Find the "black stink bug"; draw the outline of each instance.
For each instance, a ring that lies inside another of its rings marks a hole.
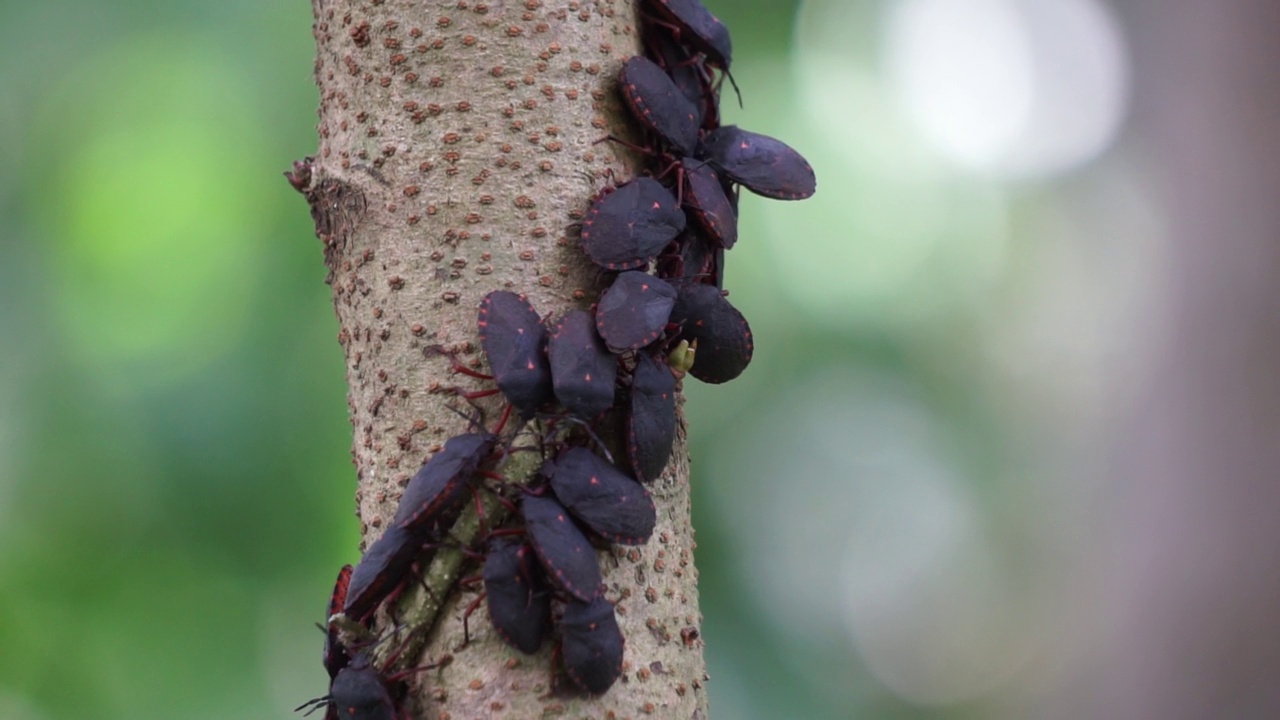
[[[471,488],[469,481],[475,473],[479,465],[493,450],[498,437],[488,433],[469,433],[449,438],[441,450],[417,471],[402,494],[392,526],[404,528],[422,540],[438,540],[454,520],[453,516],[465,502]]]
[[[385,676],[387,670],[403,650],[403,646],[388,658],[381,671],[372,664],[367,654],[363,652],[354,653],[350,663],[332,678],[327,695],[308,701],[294,710],[299,711],[309,708],[307,715],[322,706],[326,707],[325,720],[412,720],[401,704],[404,688],[402,681],[408,675],[441,667],[451,661],[452,657],[447,655],[437,662]]]
[[[602,579],[596,555],[586,536],[574,523],[567,510],[554,498],[525,494],[522,503],[522,511],[531,543],[547,571],[568,594],[587,603],[599,595]]]
[[[714,282],[717,275],[716,250],[704,232],[695,225],[690,225],[664,253],[658,258],[655,269],[658,276],[665,279],[690,280],[701,282]]]
[[[364,654],[358,654],[347,668],[341,671],[333,680],[330,687],[330,706],[336,710],[336,717],[346,720],[395,720],[399,715],[396,704],[381,676]]]
[[[680,41],[706,54],[709,63],[727,72],[731,61],[732,49],[731,39],[727,27],[698,0],[650,0],[650,3],[658,13],[678,30]]]
[[[596,311],[596,327],[608,348],[616,354],[641,348],[658,339],[666,325],[676,300],[677,290],[665,281],[640,271],[630,271],[619,274],[611,286],[601,295]]]
[[[692,284],[681,287],[670,321],[680,326],[678,337],[697,344],[696,357],[689,373],[703,382],[715,384],[726,382],[735,378],[746,368],[752,357],[753,341],[749,325],[741,313],[733,307],[717,288],[711,285]]]
[[[545,351],[547,336],[546,328],[530,303],[520,295],[507,291],[493,291],[486,295],[480,306],[478,324],[481,343],[499,388],[507,399],[523,417],[531,417],[539,407],[552,398],[551,374]]]
[[[607,691],[622,673],[624,638],[618,626],[613,605],[602,595],[587,603],[568,601],[560,622],[562,640],[561,651],[566,672],[575,683],[588,692],[599,695]]]
[[[628,447],[632,468],[641,481],[654,481],[666,466],[674,441],[676,430],[675,376],[666,364],[646,354],[639,354],[632,381],[627,429]]]
[[[335,675],[330,682],[329,694],[309,701],[298,707],[295,711],[311,708],[306,714],[308,715],[320,706],[326,706],[325,720],[403,720],[397,704],[381,675],[371,664],[366,653],[357,653],[349,665]]]
[[[596,199],[589,208],[582,224],[581,239],[584,250],[594,263],[610,270],[627,270],[643,267],[685,228],[686,220],[676,200],[666,188],[652,178],[642,177],[630,181]]]
[[[699,111],[699,127],[712,128],[719,127],[718,94],[712,84],[709,74],[700,58],[693,52],[666,34],[648,32],[645,41],[650,53],[660,64],[683,94]]]
[[[598,334],[592,314],[582,310],[574,310],[565,314],[556,325],[548,344],[548,352],[555,395],[562,405],[571,412],[587,419],[594,418],[613,405],[617,371],[617,363]]]
[[[810,165],[798,152],[779,140],[730,125],[721,127],[707,134],[702,141],[699,156],[705,159],[730,180],[757,194],[774,199],[795,200],[811,197],[816,190],[816,178]]]
[[[685,178],[684,203],[698,222],[721,247],[731,250],[737,239],[737,215],[736,210],[727,196],[716,173],[708,164],[699,162],[687,157],[682,163]]]
[[[652,499],[643,486],[585,447],[575,447],[567,450],[558,457],[549,482],[558,500],[576,517],[597,534],[614,543],[629,545],[642,545],[651,537],[656,521],[656,510]]]
[[[618,79],[622,96],[638,122],[686,155],[693,154],[698,139],[699,123],[698,107],[688,100],[664,70],[652,61],[642,56],[635,56],[628,59],[621,68]]]
[[[483,576],[490,618],[500,637],[508,644],[526,654],[534,654],[550,631],[551,594],[532,548],[522,541],[510,539],[495,539],[486,557]]]
[[[349,663],[350,658],[337,636],[337,629],[328,623],[328,618],[343,611],[353,570],[350,564],[342,566],[331,595],[326,618],[326,637],[324,648],[323,662],[331,680]]]
[[[378,605],[396,589],[409,571],[422,548],[422,541],[405,528],[393,526],[368,548],[353,571],[343,609],[347,616],[360,622],[376,609]]]

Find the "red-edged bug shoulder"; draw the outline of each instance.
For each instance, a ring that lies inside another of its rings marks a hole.
[[[521,512],[525,521],[529,539],[548,574],[565,592],[583,602],[588,602],[599,595],[602,581],[596,554],[585,534],[578,528],[567,510],[555,498],[525,494],[522,501]]]
[[[611,286],[602,295],[596,308],[596,327],[608,348],[616,353],[639,349],[657,340],[666,326],[677,297],[676,289],[665,281],[640,271],[629,271],[618,275]]]
[[[526,654],[534,654],[551,630],[551,595],[542,570],[531,546],[520,540],[501,538],[493,541],[486,557],[483,578],[491,621],[499,635],[506,643]]]
[[[667,73],[688,101],[694,105],[699,112],[698,123],[700,128],[712,129],[719,126],[719,93],[712,81],[711,74],[700,55],[677,41],[667,33],[647,32],[644,39],[650,53]]]
[[[599,695],[607,691],[621,674],[624,654],[624,638],[618,626],[613,605],[601,595],[588,603],[572,601],[567,603],[560,622],[562,659],[567,673],[576,684],[589,693]]]
[[[686,220],[673,195],[657,181],[646,177],[634,179],[599,197],[590,206],[582,223],[581,238],[583,249],[594,263],[609,270],[621,271],[643,267],[685,228]]]
[[[648,482],[655,480],[666,466],[673,446],[676,432],[676,377],[665,363],[646,354],[639,354],[631,386],[627,430],[629,455],[633,471],[638,479]]]
[[[348,563],[341,568],[334,585],[327,608],[326,623],[326,637],[324,646],[323,663],[331,679],[335,677],[339,671],[349,664],[350,658],[348,654],[338,638],[337,629],[328,623],[328,618],[342,612],[346,601],[353,569]]]
[[[574,447],[565,451],[556,459],[555,468],[550,478],[550,484],[558,500],[576,517],[595,533],[612,542],[627,545],[638,545],[646,543],[653,532],[656,521],[656,509],[651,496],[643,486],[610,463],[584,447]]]
[[[681,286],[670,320],[679,326],[678,338],[697,343],[696,358],[689,374],[704,382],[715,384],[726,382],[739,376],[750,362],[753,351],[753,340],[749,325],[741,313],[729,303],[720,290],[711,285],[690,284]]]
[[[617,360],[609,351],[596,329],[594,316],[587,311],[574,310],[565,314],[556,325],[547,345],[555,395],[568,411],[586,419],[595,418],[613,405],[616,391]]]
[[[689,101],[666,72],[654,62],[642,56],[634,56],[625,61],[619,73],[619,88],[626,103],[639,123],[655,133],[667,143],[686,155],[693,153],[697,145],[699,126],[699,112],[697,106]]]
[[[724,190],[719,177],[709,164],[686,158],[682,163],[685,173],[684,203],[700,226],[704,228],[711,239],[726,249],[731,249],[737,241],[737,212]]]
[[[401,497],[392,525],[404,527],[423,539],[437,539],[454,520],[453,516],[470,494],[470,481],[482,461],[490,455],[498,438],[490,433],[468,433],[448,439],[443,448],[416,472]]]
[[[717,170],[736,183],[759,195],[779,200],[799,200],[812,196],[816,189],[816,178],[812,168],[802,155],[781,141],[768,136],[744,130],[735,126],[724,126],[709,133],[703,138],[699,157],[708,160]]]
[[[508,291],[493,291],[486,295],[479,308],[478,326],[481,343],[499,388],[507,399],[523,417],[531,417],[539,407],[552,399],[551,373],[546,357],[547,331],[536,311],[524,297]]]
[[[353,571],[343,609],[346,616],[361,622],[376,609],[378,605],[392,593],[405,578],[422,548],[422,541],[405,528],[393,526],[368,548]]]

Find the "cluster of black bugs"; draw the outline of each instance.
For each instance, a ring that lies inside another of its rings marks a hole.
[[[368,653],[363,649],[348,648],[340,640],[337,628],[331,623],[326,632],[323,657],[323,663],[330,677],[330,693],[303,704],[297,710],[308,709],[308,714],[316,708],[326,707],[325,720],[344,718],[359,720],[407,720],[407,715],[403,714],[399,696],[403,690],[400,680],[410,674],[444,665],[448,658],[439,663],[390,675],[373,665]],[[340,571],[328,608],[330,618],[342,612],[347,598],[354,568],[346,564]],[[389,666],[397,659],[394,653],[385,663]]]
[[[536,477],[524,487],[493,490],[513,510],[511,523],[488,534],[482,577],[489,616],[498,635],[515,649],[531,655],[555,634],[562,668],[575,685],[592,695],[606,692],[622,672],[624,640],[605,590],[594,546],[604,544],[642,545],[653,534],[657,511],[645,485],[662,475],[676,438],[676,385],[685,372],[707,383],[724,383],[740,375],[752,359],[753,343],[749,325],[723,292],[725,252],[736,244],[739,187],[772,199],[804,199],[815,192],[815,174],[802,156],[778,140],[720,123],[719,88],[729,74],[731,43],[726,27],[696,0],[645,0],[641,12],[645,55],[627,59],[618,77],[619,91],[645,139],[636,148],[651,159],[647,174],[602,192],[590,204],[581,226],[582,249],[611,280],[592,310],[570,310],[551,325],[522,296],[502,290],[487,294],[479,308],[479,335],[493,378],[509,405],[497,429],[453,436],[413,477],[402,495],[394,520],[353,569],[344,568],[331,598],[330,612],[367,625],[378,607],[392,600],[434,550],[449,542],[448,532],[466,504],[509,451],[499,436],[512,410],[524,421],[539,417],[555,439],[542,445],[545,460]],[[405,715],[396,697],[399,675],[388,677],[373,666],[365,651],[342,646],[331,623],[323,660],[332,680],[329,694],[307,705],[326,708],[326,718],[397,720]],[[608,424],[625,429],[625,462],[616,465],[592,429]]]

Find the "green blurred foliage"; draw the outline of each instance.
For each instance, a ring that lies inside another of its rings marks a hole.
[[[0,371],[0,589],[0,705],[4,717],[287,717],[294,704],[323,691],[317,622],[337,563],[352,556],[356,541],[342,364],[328,292],[309,217],[279,172],[314,146],[315,89],[311,79],[310,9],[303,4],[58,2],[0,9],[3,174],[0,178],[0,208],[7,228],[0,325],[10,340]]]

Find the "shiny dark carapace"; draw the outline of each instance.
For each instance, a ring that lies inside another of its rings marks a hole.
[[[689,101],[667,73],[654,62],[642,56],[635,56],[628,59],[621,68],[618,80],[622,96],[637,121],[684,155],[693,154],[697,144],[699,127],[699,111],[696,105]]]
[[[709,164],[686,158],[682,163],[685,173],[684,205],[714,242],[726,249],[731,249],[737,241],[737,213],[725,191],[719,177]]]
[[[550,478],[550,485],[560,503],[595,533],[614,543],[630,545],[646,543],[652,534],[656,521],[655,505],[647,490],[635,480],[585,447],[574,447],[565,451],[556,459],[554,471]]]
[[[486,295],[479,308],[478,326],[481,344],[488,359],[495,380],[503,394],[523,417],[531,417],[541,405],[551,400],[553,396],[550,370],[546,355],[547,330],[531,304],[521,296],[508,291],[494,291]]]
[[[340,720],[396,720],[398,712],[395,702],[377,670],[370,663],[366,655],[358,654],[347,668],[343,669],[333,680],[330,687],[330,702]]]
[[[618,626],[613,604],[600,595],[589,603],[571,601],[567,603],[560,624],[562,640],[561,652],[566,672],[575,683],[589,693],[599,695],[607,691],[621,674],[624,654],[624,638]]]
[[[714,384],[726,382],[739,376],[750,362],[753,351],[753,340],[750,328],[745,318],[715,286],[701,284],[689,284],[681,287],[671,315],[671,322],[679,326],[677,337],[697,344],[696,358],[689,373],[701,381]]]
[[[723,252],[723,248],[716,247],[703,230],[696,224],[690,224],[671,246],[657,260],[655,270],[658,277],[670,280],[686,280],[714,284],[721,275],[718,258]]]
[[[816,179],[812,167],[798,152],[775,138],[743,130],[735,126],[723,126],[705,135],[702,141],[700,157],[710,162],[715,169],[732,181],[757,194],[774,199],[789,200],[805,199],[813,195],[816,189]]]
[[[599,596],[602,579],[596,554],[586,536],[576,525],[567,509],[553,497],[527,495],[523,498],[521,511],[526,523],[528,537],[548,574],[565,592],[583,602],[588,602]]]
[[[556,325],[549,340],[548,351],[555,395],[568,411],[586,419],[594,418],[613,405],[616,390],[617,360],[609,351],[596,329],[594,316],[587,311],[574,310],[565,314]]]
[[[502,538],[494,541],[486,557],[483,576],[490,619],[501,638],[508,644],[526,654],[534,654],[551,630],[551,595],[541,567],[531,546],[521,540]]]
[[[468,433],[448,439],[443,448],[416,472],[402,495],[392,524],[406,529],[424,540],[437,540],[452,523],[457,512],[472,492],[470,481],[482,461],[493,451],[497,437],[488,433]]]
[[[582,224],[581,239],[584,250],[594,263],[609,270],[621,271],[643,267],[685,228],[686,219],[675,198],[665,187],[652,178],[642,177],[630,181],[596,199],[589,208]]]
[[[618,275],[611,286],[602,295],[596,309],[596,327],[608,348],[616,353],[639,349],[657,340],[666,326],[677,297],[676,289],[665,281],[640,271],[629,271]]]
[[[646,354],[639,354],[631,386],[627,428],[628,452],[633,470],[639,480],[650,482],[655,480],[665,467],[670,456],[676,433],[676,404],[675,399],[676,377],[665,363]]]
[[[422,541],[405,528],[393,526],[368,548],[353,571],[343,609],[346,616],[361,622],[376,609],[403,581],[421,551]]]
[[[649,4],[661,18],[675,26],[679,32],[678,40],[704,53],[709,63],[726,71],[730,65],[732,57],[732,44],[728,28],[698,0],[649,0]]]

